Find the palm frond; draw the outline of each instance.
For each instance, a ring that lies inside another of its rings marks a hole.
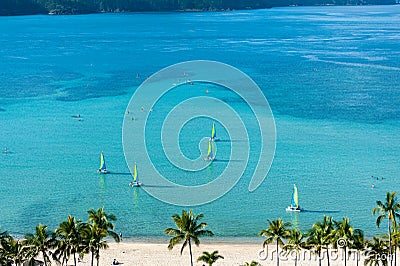
[[[171,238],[169,242],[168,249],[170,250],[177,244],[181,242],[184,238],[183,236],[177,236],[172,238]]]

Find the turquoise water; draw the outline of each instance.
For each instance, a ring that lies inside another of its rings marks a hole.
[[[171,214],[180,212],[182,208],[158,201],[140,189],[132,190],[127,185],[131,179],[122,148],[122,124],[129,98],[144,79],[164,67],[186,60],[204,59],[224,62],[242,70],[258,83],[270,103],[277,129],[277,145],[275,158],[267,178],[256,191],[249,193],[247,189],[256,160],[252,155],[245,175],[231,191],[217,201],[194,208],[195,212],[203,212],[210,227],[220,239],[253,237],[266,226],[266,219],[282,217],[305,229],[325,214],[339,218],[349,216],[354,226],[365,230],[368,236],[385,231],[383,227],[377,231],[371,211],[377,199],[384,199],[385,191],[399,191],[400,118],[400,6],[372,6],[368,7],[302,7],[220,13],[110,14],[74,16],[46,16],[0,17],[0,148],[8,147],[12,152],[0,155],[0,228],[19,235],[32,231],[36,223],[45,223],[54,229],[69,213],[86,220],[86,210],[103,206],[118,217],[117,230],[130,237],[144,240],[162,236],[164,228],[172,226]],[[167,95],[152,116],[154,128],[158,129],[168,108],[182,98],[195,95],[206,90],[236,108],[248,123],[252,153],[259,152],[259,143],[250,111],[237,97],[220,88],[207,85],[196,85],[189,92]],[[156,141],[148,144],[156,164],[170,179],[185,185],[209,182],[222,171],[226,163],[215,163],[203,173],[178,172],[170,167],[162,153],[160,145]],[[189,122],[181,133],[182,151],[189,157],[196,157],[198,139],[210,133],[205,118]],[[293,183],[299,187],[300,203],[308,212],[290,215],[284,211],[290,201]],[[101,150],[105,153],[108,167],[114,174],[99,176],[96,171]],[[229,144],[219,144],[218,149],[223,159],[229,152]],[[227,137],[225,130],[218,130],[219,138]],[[372,180],[371,175],[384,177],[384,180]],[[70,116],[81,113],[82,121]]]

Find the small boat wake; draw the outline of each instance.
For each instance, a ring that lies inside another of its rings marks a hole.
[[[108,171],[107,173],[111,175],[127,175],[131,176],[131,173],[126,173],[118,172],[114,172]]]
[[[328,213],[326,214],[333,213],[338,213],[341,211],[337,210],[310,210],[302,209],[302,212],[315,213]]]

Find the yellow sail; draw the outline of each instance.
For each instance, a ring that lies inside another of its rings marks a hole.
[[[133,172],[133,177],[135,183],[137,180],[137,167],[135,162]]]
[[[215,137],[215,125],[213,122],[212,127],[211,138],[214,139]]]
[[[208,150],[207,155],[208,157],[212,156],[212,150],[211,143],[209,140],[208,145]]]

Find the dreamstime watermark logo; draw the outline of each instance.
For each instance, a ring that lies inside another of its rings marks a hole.
[[[328,259],[331,261],[359,261],[362,259],[361,254],[364,254],[364,259],[368,258],[369,260],[377,262],[380,261],[390,261],[392,258],[391,254],[382,254],[376,253],[371,250],[364,250],[362,251],[354,249],[349,248],[347,240],[343,238],[339,238],[336,242],[337,248],[323,249],[322,248],[319,254],[314,251],[307,249],[302,249],[299,251],[288,249],[281,249],[278,251],[275,249],[269,250],[270,246],[266,245],[264,248],[259,250],[257,255],[258,259],[263,261],[268,260],[272,261],[278,258],[282,261],[308,261],[306,262],[315,261]]]
[[[339,238],[336,242],[336,243],[339,248],[343,248],[347,247],[347,240],[343,238]]]
[[[195,159],[189,159],[182,151],[179,140],[179,135],[182,129],[190,121],[197,118],[209,118],[223,126],[229,136],[230,140],[224,140],[230,143],[230,157],[224,170],[219,176],[206,184],[189,186],[173,183],[159,171],[158,166],[151,157],[148,144],[151,140],[146,139],[146,133],[151,127],[151,121],[150,116],[157,111],[154,107],[165,95],[178,86],[187,86],[187,90],[205,89],[197,84],[212,84],[224,87],[234,93],[243,100],[250,109],[257,122],[259,141],[261,145],[256,166],[249,183],[248,190],[253,191],[262,183],[271,166],[275,151],[276,139],[274,118],[266,98],[255,82],[241,71],[231,66],[216,61],[189,61],[170,66],[159,71],[144,81],[137,89],[133,95],[127,107],[123,125],[123,146],[126,161],[132,172],[135,162],[140,169],[140,175],[144,184],[142,188],[157,199],[174,205],[187,206],[200,205],[214,200],[222,196],[235,186],[245,171],[248,163],[250,152],[250,143],[245,121],[240,112],[227,102],[207,93],[185,99],[170,107],[168,114],[164,117],[160,134],[161,139],[158,145],[162,147],[165,157],[169,163],[182,171],[203,171],[213,162],[205,159],[209,138],[205,137],[197,141],[201,156]],[[220,144],[212,142],[214,149]]]

